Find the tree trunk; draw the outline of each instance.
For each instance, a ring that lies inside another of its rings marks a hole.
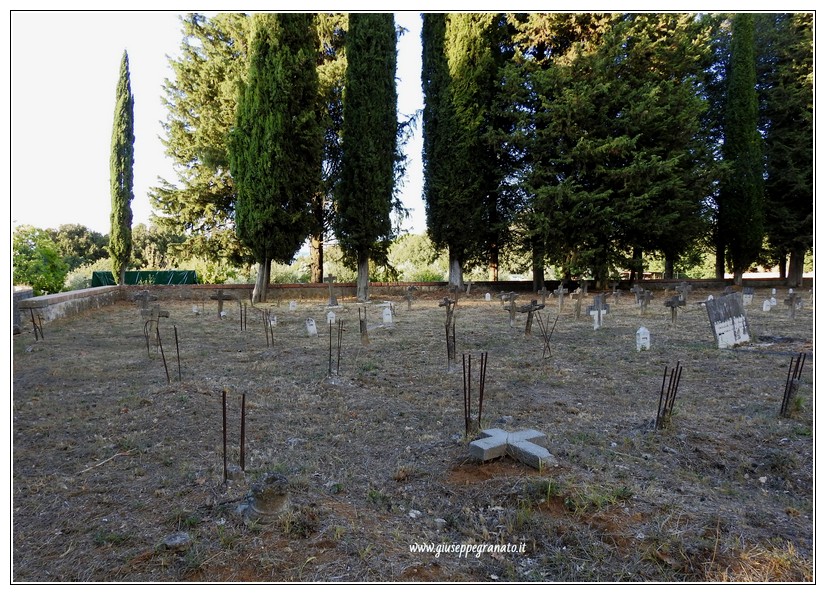
[[[449,258],[449,272],[448,281],[450,286],[456,286],[461,288],[463,285],[462,264],[456,257],[451,255]]]
[[[742,286],[744,270],[740,269],[736,269],[733,271],[733,275],[734,279],[733,280],[734,284],[738,286]]]
[[[786,285],[790,287],[799,287],[802,285],[805,253],[803,250],[793,248],[790,253],[788,274],[786,281]]]
[[[263,263],[258,263],[258,269],[252,299],[253,303],[261,303],[267,301],[267,292],[270,276],[270,260],[266,259]]]
[[[788,255],[784,253],[779,259],[778,262],[779,274],[779,278],[784,281],[787,281],[787,273],[788,275],[787,266]]]
[[[715,275],[717,280],[723,280],[725,277],[725,248],[721,240],[718,239],[716,248],[715,263]]]
[[[663,276],[664,280],[670,280],[674,279],[674,259],[666,255],[664,262],[664,269]]]
[[[497,282],[499,279],[499,258],[498,251],[494,247],[494,252],[492,252],[489,261],[488,269],[489,277],[489,282]]]
[[[323,237],[320,233],[319,235],[312,235],[310,239],[311,278],[310,283],[323,283]]]
[[[369,299],[369,257],[366,251],[358,254],[357,281],[357,299],[361,302],[367,302]]]

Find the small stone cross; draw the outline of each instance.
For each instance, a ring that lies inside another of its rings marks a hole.
[[[612,291],[612,295],[614,298],[614,304],[617,305],[618,303],[619,297],[618,282],[616,281],[612,281],[611,285]]]
[[[328,306],[338,306],[337,298],[336,298],[333,285],[336,281],[337,277],[333,275],[329,275],[323,280],[328,284],[329,288],[329,297]]]
[[[407,302],[407,308],[409,312],[412,308],[412,302],[415,298],[413,292],[418,290],[418,288],[414,286],[409,286],[406,290],[405,294],[405,298]]]
[[[134,301],[139,303],[141,310],[147,310],[149,305],[149,301],[156,301],[157,297],[150,294],[148,290],[144,290],[135,294],[133,298]]]
[[[541,298],[541,303],[543,306],[545,305],[547,296],[553,293],[546,288],[544,286],[542,289],[538,290],[538,294]]]
[[[583,295],[582,288],[579,288],[571,295],[572,299],[576,299],[575,310],[575,318],[579,319],[581,312],[581,304]]]
[[[564,295],[568,294],[568,290],[561,283],[560,286],[553,292],[556,297],[557,295],[558,301],[558,311],[561,313],[563,307],[564,299]]]
[[[509,321],[509,325],[512,329],[515,319],[516,311],[515,300],[517,296],[516,292],[511,292],[507,294],[502,293],[503,304],[505,299],[509,300],[509,305],[503,308],[510,313]]]
[[[555,463],[555,457],[542,445],[545,440],[545,434],[535,430],[523,430],[515,432],[509,432],[496,428],[481,431],[484,437],[470,443],[470,456],[479,461],[485,461],[507,455],[512,457],[521,462],[538,469]]]
[[[802,307],[802,297],[794,295],[793,289],[789,289],[789,296],[784,300],[784,304],[788,306],[789,310],[789,318],[794,320],[796,310]]]
[[[602,293],[594,297],[593,305],[589,306],[587,312],[590,315],[594,318],[594,330],[601,328],[604,316],[609,312],[609,305],[604,303],[604,299]]]

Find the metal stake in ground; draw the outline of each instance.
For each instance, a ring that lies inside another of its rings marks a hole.
[[[176,325],[173,325],[175,341],[176,349],[177,362],[178,366],[179,382],[181,381],[181,367],[180,360],[179,345],[178,338],[177,329]]]
[[[465,422],[465,434],[466,438],[471,432],[477,432],[481,427],[481,422],[488,355],[486,351],[480,354],[480,367],[478,409],[476,425],[472,427],[471,410],[472,361],[471,354],[463,354],[463,389]]]
[[[445,330],[447,353],[448,365],[448,370],[450,369],[450,365],[456,361],[455,346],[455,320],[454,313],[457,302],[457,300],[446,297],[440,301],[438,305],[446,308],[446,313]]]
[[[538,316],[538,321],[543,339],[543,359],[545,359],[551,355],[550,342],[551,337],[555,329],[555,327],[559,318],[559,313],[557,313],[554,324],[548,331],[549,313],[544,323],[541,315]]]
[[[226,401],[226,392],[225,389],[222,393],[223,421],[223,483],[226,484],[227,480],[227,424]]]
[[[159,331],[159,329],[156,325],[156,334],[158,347],[161,354],[166,374],[168,384],[171,383],[170,377],[167,364],[162,346],[161,337]]]
[[[344,331],[343,326],[343,321],[340,320],[338,323],[338,330],[337,353],[336,376],[340,375],[339,374],[340,360],[341,353],[342,337]]]
[[[38,333],[40,336],[40,338],[44,338],[42,328],[42,317],[38,312],[37,318],[37,322],[35,319],[34,310],[30,308],[31,319],[33,326],[35,338],[36,342],[38,339]]]
[[[658,430],[663,428],[670,420],[682,372],[682,368],[679,361],[676,367],[672,370],[669,376],[667,365],[664,372],[663,381],[658,406],[657,417],[655,427]],[[666,377],[670,377],[666,390]]]
[[[806,353],[799,353],[795,361],[794,355],[791,359],[783,398],[780,413],[782,417],[791,417],[790,406],[798,390],[804,364],[805,365]]]
[[[242,471],[246,470],[245,469],[245,416],[246,400],[245,393],[242,393],[241,410],[241,426],[240,433],[241,431],[240,442],[240,466]]]

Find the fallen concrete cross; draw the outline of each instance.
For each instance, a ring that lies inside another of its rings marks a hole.
[[[485,437],[469,443],[471,457],[481,461],[485,461],[507,455],[535,468],[540,469],[544,466],[554,465],[556,461],[549,451],[541,445],[545,440],[545,434],[535,430],[523,430],[515,432],[509,432],[496,428],[481,431]]]

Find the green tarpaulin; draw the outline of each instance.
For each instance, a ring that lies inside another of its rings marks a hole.
[[[171,285],[198,284],[197,277],[195,270],[173,270],[169,271],[127,271],[125,274],[125,283],[128,285],[138,285],[142,284],[151,285]],[[100,271],[92,273],[92,287],[97,287],[117,284],[111,271]]]

